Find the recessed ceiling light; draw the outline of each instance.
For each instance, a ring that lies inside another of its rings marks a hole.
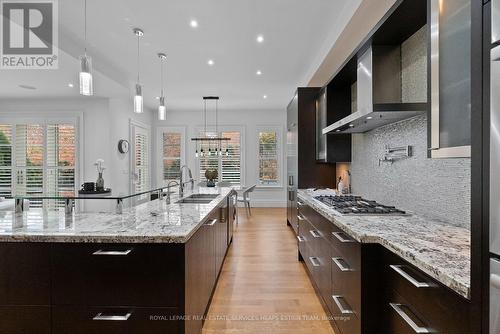
[[[160,99],[160,96],[156,96],[155,99],[158,100]]]
[[[71,82],[70,84],[69,82],[68,87],[73,88],[74,86]]]
[[[349,124],[349,127],[354,127],[354,124]]]
[[[18,86],[21,88],[31,90],[36,90],[36,87],[22,84]]]
[[[373,117],[371,116],[366,117],[367,120],[373,119]]]
[[[267,95],[263,95],[263,99],[267,99]]]
[[[261,74],[262,76],[262,72],[259,70],[257,70],[256,75],[260,76]]]
[[[258,35],[256,39],[256,40],[258,43],[262,43],[264,42],[264,38],[263,35]]]
[[[193,18],[190,22],[190,26],[193,28],[197,28],[198,26],[198,22],[194,19]]]
[[[339,132],[342,130],[338,129],[334,131]]]
[[[214,65],[214,61],[211,59],[210,58],[207,62],[207,63],[209,66],[213,66]]]

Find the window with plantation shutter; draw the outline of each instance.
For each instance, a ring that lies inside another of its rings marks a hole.
[[[70,196],[74,194],[75,190],[75,161],[76,163],[75,129],[74,125],[66,124],[47,124],[46,149],[47,153],[46,174],[46,195],[65,196]],[[60,201],[57,203],[53,202],[49,204],[61,207],[64,203]]]
[[[12,125],[0,124],[0,196],[3,197],[7,196],[11,196],[12,192],[12,152],[13,148],[12,135]]]
[[[219,181],[221,176],[220,174],[219,161],[219,157],[212,153],[215,148],[215,144],[208,141],[200,141],[198,148],[200,152],[204,152],[203,156],[199,156],[199,181],[206,181],[205,173],[207,169],[217,169],[219,173]],[[205,134],[204,132],[200,132],[199,135],[201,137],[205,136],[210,137],[217,137],[217,133],[213,132],[208,132]]]
[[[150,190],[150,182],[149,149],[149,131],[145,128],[136,124],[131,124],[132,127],[134,144],[133,151],[133,159],[132,164],[134,176],[133,189],[131,190],[135,193],[143,192]],[[136,199],[143,200],[147,198],[147,194]]]
[[[281,186],[280,163],[281,159],[280,142],[280,131],[277,127],[276,129],[263,129],[258,132],[258,137],[259,151],[258,155],[259,163],[259,167],[258,184],[261,186]]]
[[[76,152],[76,132],[74,124],[0,124],[0,196],[29,195],[33,196],[40,195],[71,196],[75,194]],[[30,200],[30,207],[38,207],[55,208],[64,206],[62,201],[51,200],[43,202],[39,200]]]
[[[43,194],[44,186],[44,154],[45,156],[44,137],[45,132],[44,126],[37,124],[17,124],[15,127],[15,195],[23,195],[34,196]],[[39,207],[43,204],[41,200],[30,200],[30,206],[35,207]]]
[[[198,147],[199,153],[203,149],[204,155],[198,157],[199,176],[201,181],[206,181],[205,171],[209,168],[218,170],[218,181],[227,182],[234,184],[242,184],[242,167],[241,163],[242,159],[242,154],[241,150],[242,142],[242,131],[223,131],[218,134],[214,132],[207,132],[207,136],[215,137],[218,136],[229,138],[231,139],[228,141],[223,141],[221,145],[222,152],[222,156],[217,156],[214,151],[217,147],[217,143],[205,141],[199,142]],[[200,132],[200,136],[204,136],[204,132]]]
[[[229,132],[222,132],[222,137],[230,138],[229,142],[223,142],[222,146],[223,154],[221,160],[221,173],[220,180],[224,182],[229,182],[235,184],[241,183],[241,136],[240,132],[234,131]]]
[[[163,180],[165,185],[170,181],[175,180],[179,180],[180,176],[181,158],[181,150],[182,134],[177,132],[165,132],[162,134],[163,154]]]

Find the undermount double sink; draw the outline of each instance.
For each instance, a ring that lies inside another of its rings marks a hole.
[[[175,203],[181,204],[183,203],[200,204],[207,204],[211,202],[214,199],[220,195],[217,194],[193,194],[189,196],[179,200]]]

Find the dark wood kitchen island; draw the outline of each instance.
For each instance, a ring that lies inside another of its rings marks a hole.
[[[235,211],[233,199],[234,192],[230,187],[213,190],[218,196],[206,204],[177,204],[174,197],[171,204],[156,200],[125,210],[123,214],[95,213],[76,214],[68,218],[64,213],[30,210],[19,216],[12,212],[1,212],[0,217],[0,333],[53,334],[144,333],[201,333],[202,324],[228,248]]]

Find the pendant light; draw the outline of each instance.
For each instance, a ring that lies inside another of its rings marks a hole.
[[[160,101],[158,109],[158,119],[161,120],[166,120],[166,112],[165,99],[164,92],[163,71],[163,64],[166,59],[166,55],[163,53],[159,53],[158,56],[160,58],[160,62],[161,82],[161,92],[159,101]]]
[[[80,94],[86,96],[93,96],[93,84],[92,69],[91,58],[87,54],[87,0],[84,0],[84,36],[85,48],[84,55],[80,56],[80,65],[79,82]]]
[[[190,139],[194,141],[196,146],[195,151],[195,158],[207,156],[211,157],[213,155],[218,158],[223,156],[222,146],[222,142],[229,142],[230,138],[220,136],[218,130],[218,104],[219,96],[203,96],[204,106],[203,110],[204,126],[204,130],[201,137],[196,137]],[[215,136],[209,134],[207,130],[207,101],[215,101]],[[225,153],[227,157],[229,153],[226,143],[226,151]],[[208,146],[208,152],[204,151],[203,147],[205,147]],[[198,145],[200,145],[200,151],[198,151]],[[212,143],[214,147],[212,151]]]
[[[134,35],[137,36],[137,81],[135,86],[134,107],[134,112],[137,113],[143,113],[143,104],[142,87],[140,83],[140,70],[139,66],[140,58],[140,38],[144,35],[143,31],[139,28],[134,28],[133,31]]]

